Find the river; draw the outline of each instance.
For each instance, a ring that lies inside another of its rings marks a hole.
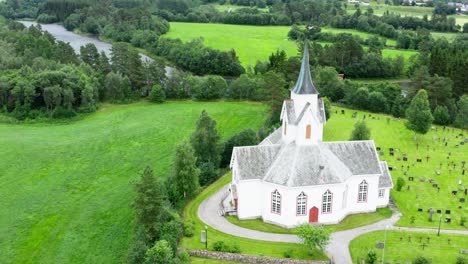
[[[43,30],[47,31],[56,38],[56,39],[70,44],[77,54],[80,54],[80,47],[89,43],[93,43],[96,47],[99,52],[104,51],[110,59],[112,44],[102,41],[97,38],[80,35],[67,30],[63,26],[56,24],[40,24]],[[165,66],[166,76],[169,78],[176,69],[175,67]],[[37,22],[29,21],[20,21],[19,22],[28,27],[32,25],[37,25]],[[144,54],[140,53],[140,56],[143,61],[153,61],[153,59],[149,57]]]

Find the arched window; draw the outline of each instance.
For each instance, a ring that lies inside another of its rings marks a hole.
[[[323,194],[322,199],[322,213],[331,213],[332,209],[332,194],[329,189]]]
[[[272,200],[271,211],[272,213],[281,214],[281,196],[277,189],[273,192],[272,193]]]
[[[310,139],[311,137],[311,125],[307,125],[306,128],[306,139]]]
[[[300,192],[302,193],[298,196],[297,195],[296,206],[296,214],[299,215],[306,215],[307,199],[307,194],[306,196],[304,192]]]
[[[284,135],[288,134],[287,133],[287,122],[284,122]]]
[[[364,180],[359,184],[358,195],[358,202],[367,202],[368,190],[368,185],[366,181]]]

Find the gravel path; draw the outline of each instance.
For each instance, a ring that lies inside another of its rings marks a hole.
[[[220,214],[221,204],[227,193],[229,185],[226,185],[213,195],[202,202],[198,210],[198,217],[206,224],[213,228],[228,234],[235,236],[258,240],[278,242],[301,243],[300,238],[295,235],[269,233],[243,228],[233,224],[228,221]],[[328,256],[332,259],[334,263],[343,264],[352,263],[351,257],[349,251],[349,242],[358,236],[366,233],[379,230],[399,230],[415,232],[435,232],[435,229],[421,228],[395,227],[394,225],[399,219],[401,215],[395,208],[391,208],[396,212],[389,218],[376,223],[348,230],[336,232],[332,233],[330,242],[325,250]],[[446,233],[468,235],[468,231],[460,230],[441,230],[441,233]]]

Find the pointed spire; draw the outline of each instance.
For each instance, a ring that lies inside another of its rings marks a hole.
[[[295,94],[318,94],[318,92],[313,84],[310,72],[309,59],[309,43],[307,39],[306,39],[304,44],[304,48],[301,68],[297,81],[295,85],[292,90]]]

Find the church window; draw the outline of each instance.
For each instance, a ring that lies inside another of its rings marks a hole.
[[[306,209],[307,199],[307,195],[304,194],[304,192],[300,192],[302,193],[298,196],[297,195],[296,208],[296,214],[299,215],[306,215]]]
[[[366,181],[364,180],[359,184],[358,197],[358,202],[367,202],[368,189],[368,185]]]
[[[307,125],[306,128],[306,139],[310,139],[311,137],[311,125]]]
[[[329,189],[323,194],[322,201],[322,213],[331,213],[332,209],[332,194]]]
[[[383,198],[385,194],[385,189],[379,189],[378,197],[381,198]]]
[[[287,133],[287,122],[284,122],[284,135],[288,134]]]
[[[272,213],[281,214],[281,196],[277,189],[272,194],[272,210],[271,208]]]

